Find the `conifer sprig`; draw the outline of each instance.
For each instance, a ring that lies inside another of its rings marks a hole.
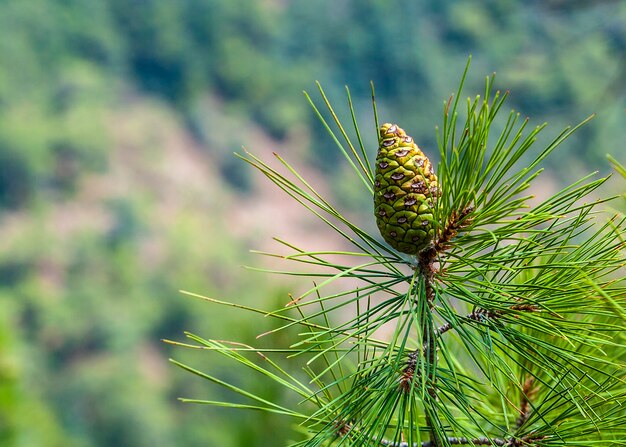
[[[626,215],[607,215],[602,208],[610,198],[597,198],[607,179],[590,175],[537,202],[529,192],[541,177],[541,163],[580,126],[564,130],[543,149],[535,149],[537,136],[546,126],[529,129],[529,121],[512,112],[503,120],[499,117],[507,96],[493,90],[494,77],[487,77],[484,94],[461,104],[462,88],[469,70],[466,66],[457,94],[444,103],[443,125],[437,132],[440,160],[437,170],[441,193],[434,208],[436,233],[431,245],[411,258],[399,253],[343,215],[284,159],[276,154],[277,168],[247,152],[240,156],[344,239],[350,249],[306,251],[287,241],[276,241],[292,254],[262,253],[311,270],[289,269],[270,271],[313,280],[287,299],[283,308],[266,310],[195,295],[210,302],[269,317],[275,326],[259,334],[258,345],[252,346],[187,334],[188,342],[170,342],[184,347],[213,351],[270,383],[277,384],[297,397],[298,404],[276,403],[224,379],[180,362],[175,364],[251,402],[247,404],[196,400],[185,401],[267,412],[292,417],[303,439],[290,444],[295,447],[347,446],[442,447],[455,445],[538,446],[626,446],[626,387],[624,338],[626,294],[625,255]],[[305,96],[363,187],[363,194],[371,196],[375,189],[370,148],[376,145],[361,134],[349,90],[347,96],[352,129],[345,127],[321,86],[317,85],[324,107],[318,107],[310,95]],[[263,347],[263,337],[280,332],[291,340],[286,346]],[[372,85],[373,125],[378,136],[379,119]],[[285,367],[287,361],[300,363],[300,372]],[[495,126],[503,130],[493,136]]]

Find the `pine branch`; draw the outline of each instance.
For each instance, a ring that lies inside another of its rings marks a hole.
[[[447,442],[452,445],[485,445],[508,446],[512,445],[505,440],[500,438],[488,438],[484,437],[476,438],[454,437],[448,437]],[[405,442],[392,442],[384,440],[380,444],[387,447],[409,447],[409,443]],[[412,447],[437,447],[432,441],[424,441],[420,443],[413,443]]]
[[[435,294],[433,284],[435,269],[433,264],[437,253],[433,246],[418,254],[418,260],[419,272],[423,280],[425,296],[427,304],[424,316],[422,320],[422,326],[423,330],[422,337],[424,348],[422,352],[425,363],[425,368],[427,372],[426,387],[430,399],[425,402],[426,407],[426,424],[430,431],[430,441],[433,447],[439,447],[440,444],[438,431],[433,426],[434,421],[431,412],[436,414],[437,410],[434,404],[438,400],[437,393],[437,339],[434,328],[433,322],[432,311],[434,306]],[[414,353],[413,357],[409,362],[416,361],[418,354]],[[411,362],[405,370],[410,369],[415,369]]]
[[[530,150],[545,125],[529,129],[529,122],[513,112],[492,127],[508,93],[492,92],[494,77],[487,78],[484,95],[467,99],[464,121],[460,120],[461,94],[467,67],[457,94],[445,102],[443,126],[436,134],[441,157],[435,173],[424,154],[416,152],[415,164],[402,162],[403,172],[382,172],[399,183],[412,169],[430,182],[427,199],[420,199],[422,231],[412,252],[392,244],[414,211],[378,225],[389,246],[346,217],[278,154],[279,169],[247,153],[243,158],[350,244],[354,251],[307,251],[278,239],[291,254],[261,253],[311,271],[277,269],[270,272],[313,279],[313,286],[289,296],[289,306],[269,311],[212,299],[206,301],[263,316],[273,325],[260,331],[259,337],[280,334],[287,346],[264,348],[188,335],[193,342],[176,345],[212,351],[295,394],[300,402],[293,410],[230,381],[177,362],[181,367],[246,400],[251,404],[192,400],[187,401],[287,415],[298,420],[303,438],[291,447],[349,446],[378,444],[389,447],[442,447],[446,445],[494,445],[504,447],[528,447],[557,442],[562,445],[626,446],[626,431],[623,321],[626,315],[626,283],[624,253],[626,218],[621,213],[602,224],[600,208],[609,198],[590,200],[607,181],[586,176],[530,208],[528,190],[540,174],[540,163],[580,126],[565,130],[543,149],[533,154]],[[368,161],[368,141],[361,136],[350,92],[346,90],[353,129],[344,127],[328,96],[318,84],[324,107],[318,108],[307,94],[315,112],[368,196],[385,181]],[[380,144],[414,150],[412,139],[389,123]],[[279,355],[284,362],[302,361],[308,382],[274,359]],[[397,156],[389,153],[375,167],[387,170]],[[411,180],[393,194],[414,194]],[[372,104],[378,137],[379,122],[372,84]],[[349,281],[349,288],[338,287],[340,281]],[[454,329],[455,338],[443,336]],[[436,317],[446,322],[437,328]]]
[[[526,437],[520,440],[511,439],[480,437],[476,438],[456,437],[447,437],[447,442],[452,445],[492,445],[504,447],[513,447],[532,446],[534,442],[537,442],[543,439],[543,437],[536,438]],[[408,447],[411,445],[407,442],[393,442],[386,440],[382,440],[381,445],[388,447]],[[434,447],[437,445],[430,441],[424,441],[420,443],[413,443],[412,447]]]

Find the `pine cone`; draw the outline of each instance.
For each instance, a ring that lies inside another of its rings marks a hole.
[[[435,234],[433,209],[440,192],[437,178],[429,160],[404,130],[394,124],[385,123],[379,130],[379,150],[377,154],[374,196],[375,214],[378,227],[385,241],[398,251],[413,255],[418,253],[429,245]]]

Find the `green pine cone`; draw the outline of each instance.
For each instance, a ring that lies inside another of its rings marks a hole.
[[[429,245],[435,234],[433,209],[440,192],[437,178],[429,160],[404,130],[394,124],[386,123],[379,130],[379,148],[376,160],[376,170],[374,195],[375,215],[378,227],[385,241],[395,249],[406,254],[417,254]]]

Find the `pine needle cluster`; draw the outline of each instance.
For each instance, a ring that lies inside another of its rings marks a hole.
[[[344,446],[441,447],[458,445],[523,446],[626,446],[625,254],[626,216],[618,212],[607,213],[605,204],[611,197],[599,198],[607,178],[590,174],[540,201],[529,194],[541,174],[541,165],[579,126],[565,130],[542,149],[535,149],[537,137],[546,125],[533,127],[515,111],[501,118],[507,94],[494,91],[494,77],[487,77],[484,94],[460,102],[467,66],[457,93],[443,104],[443,122],[437,133],[439,162],[436,171],[441,190],[435,209],[435,236],[431,244],[415,256],[402,255],[341,213],[278,154],[279,169],[247,152],[239,156],[347,241],[352,250],[307,251],[279,239],[291,255],[268,254],[310,268],[310,274],[294,268],[279,273],[312,278],[311,286],[280,309],[259,309],[189,293],[217,305],[228,306],[274,319],[278,323],[271,333],[288,332],[288,345],[268,348],[230,343],[187,333],[188,341],[169,343],[208,350],[231,359],[240,369],[277,384],[297,398],[293,405],[270,401],[227,380],[173,360],[177,365],[246,399],[248,403],[183,399],[190,402],[264,411],[293,418],[297,431],[292,447]],[[373,155],[364,142],[348,89],[346,89],[351,128],[344,125],[319,84],[322,108],[306,95],[320,120],[354,172],[354,181],[363,184],[363,194],[374,196]],[[300,372],[284,366],[289,358],[302,362]],[[374,129],[378,133],[379,120],[372,86]],[[342,289],[343,279],[354,286]]]

